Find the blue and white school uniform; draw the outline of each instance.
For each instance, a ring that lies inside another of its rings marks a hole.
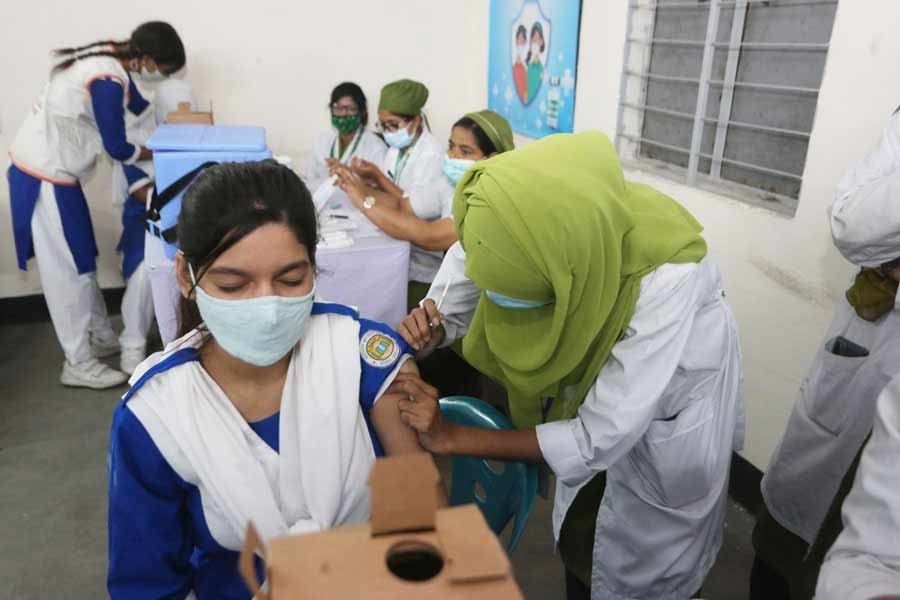
[[[123,330],[119,338],[120,346],[124,349],[145,349],[148,333],[154,318],[153,302],[149,279],[144,262],[145,252],[145,235],[144,224],[146,209],[144,203],[132,194],[152,182],[152,161],[140,161],[135,164],[113,164],[112,185],[113,204],[122,209],[122,234],[116,249],[122,254],[122,273],[126,286],[121,307]],[[124,117],[127,137],[130,143],[143,146],[156,129],[155,110],[129,76],[128,88],[129,98]]]
[[[25,271],[28,258],[36,257],[45,297],[58,338],[69,362],[75,364],[90,359],[90,336],[112,339],[113,333],[95,276],[97,247],[87,202],[79,182],[93,170],[97,159],[104,150],[115,160],[132,165],[140,154],[140,148],[127,142],[124,123],[128,75],[117,59],[106,57],[92,57],[77,61],[69,68],[54,75],[21,126],[10,148],[11,165],[8,171],[14,237],[19,267]]]
[[[279,413],[262,421],[248,424],[198,361],[204,334],[195,330],[146,360],[133,374],[131,387],[114,414],[110,443],[109,478],[109,593],[114,600],[147,598],[248,599],[250,595],[237,572],[238,556],[248,524],[252,521],[264,540],[289,533],[305,533],[369,519],[367,476],[381,447],[369,421],[369,413],[413,351],[386,325],[358,318],[356,312],[342,305],[315,303],[304,337],[292,352]]]
[[[153,307],[159,333],[165,346],[177,337],[179,326],[179,317],[178,313],[180,294],[175,273],[174,261],[166,255],[164,241],[145,231],[144,236],[145,252],[144,261],[153,300]],[[197,108],[190,83],[171,76],[155,85],[152,102],[154,109],[154,128],[164,123],[169,112],[177,111],[179,103],[190,103],[192,111]],[[152,168],[152,162],[148,161],[148,168]]]

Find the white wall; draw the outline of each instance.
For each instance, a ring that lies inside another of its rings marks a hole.
[[[749,434],[744,455],[759,467],[764,469],[782,431],[804,374],[830,320],[832,303],[846,289],[853,268],[832,248],[826,212],[840,176],[875,144],[888,117],[900,102],[900,78],[894,76],[900,51],[900,37],[895,34],[895,24],[900,21],[900,4],[892,0],[857,2],[845,0],[839,5],[805,171],[797,215],[792,220],[724,198],[678,184],[652,173],[630,171],[630,177],[653,185],[684,203],[705,226],[712,253],[722,269],[731,302],[740,323],[744,356]],[[601,2],[584,1],[577,89],[576,129],[599,129],[612,136],[615,132],[628,0],[609,0]]]
[[[336,2],[261,0],[238,4],[200,0],[188,2],[172,0],[127,4],[111,0],[85,0],[75,3],[53,2],[0,2],[0,22],[5,26],[0,41],[0,135],[0,155],[5,157],[18,125],[46,80],[50,66],[48,49],[102,39],[127,37],[134,26],[148,19],[170,20],[185,41],[188,55],[188,76],[203,107],[212,99],[218,124],[259,124],[267,129],[269,144],[276,153],[293,156],[296,164],[308,153],[313,137],[330,124],[326,107],[332,87],[342,80],[356,81],[363,87],[374,111],[382,84],[404,76],[418,79],[429,85],[431,96],[426,108],[436,135],[446,137],[450,124],[467,111],[483,108],[486,71],[487,3],[480,0],[457,0],[446,2],[345,0]],[[119,259],[114,252],[120,225],[109,199],[107,171],[99,171],[87,187],[100,253],[99,276],[102,287],[120,286]],[[32,260],[27,275],[17,269],[12,241],[8,193],[5,180],[0,186],[0,298],[38,293],[41,286]]]
[[[419,77],[430,86],[429,115],[439,137],[462,112],[483,107],[486,97],[488,1],[480,0],[444,2],[347,0],[333,3],[306,1],[291,3],[261,0],[232,11],[208,0],[189,3],[159,0],[151,8],[98,0],[49,8],[13,2],[0,3],[0,23],[19,23],[0,37],[0,55],[10,57],[0,65],[0,81],[7,82],[0,96],[0,152],[5,152],[18,122],[47,76],[47,48],[123,34],[144,18],[171,19],[188,45],[190,78],[202,103],[213,98],[219,122],[264,125],[274,150],[299,158],[307,152],[313,135],[328,123],[325,105],[332,85],[343,78],[359,81],[374,104],[381,83],[403,76]],[[893,28],[900,19],[900,4],[891,0],[843,1],[839,8],[811,142],[798,213],[792,220],[647,173],[630,170],[629,177],[650,183],[683,202],[705,225],[712,254],[720,264],[743,337],[749,427],[745,456],[763,469],[786,422],[799,384],[830,319],[832,301],[845,289],[852,269],[834,250],[828,233],[826,210],[840,175],[874,145],[889,114],[900,104],[900,78],[895,77],[900,41]],[[576,129],[615,132],[628,0],[584,0],[576,104]],[[114,247],[118,229],[101,174],[89,189],[101,253],[101,284],[120,285]],[[0,297],[38,292],[37,277],[17,273],[12,249],[6,185],[0,185]]]

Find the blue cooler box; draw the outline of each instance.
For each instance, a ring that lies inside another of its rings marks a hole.
[[[162,196],[168,188],[205,163],[242,162],[258,161],[272,158],[272,151],[266,146],[265,131],[262,127],[176,124],[162,124],[146,144],[153,153],[153,158],[157,195]],[[166,255],[173,259],[177,249],[177,241],[171,241],[181,208],[181,200],[184,189],[158,209],[158,214],[151,213],[148,217],[148,231],[165,242]]]

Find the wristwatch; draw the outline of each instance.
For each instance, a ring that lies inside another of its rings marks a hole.
[[[376,200],[374,196],[368,195],[370,196],[366,196],[363,203],[363,207],[368,210],[372,208],[375,204]]]

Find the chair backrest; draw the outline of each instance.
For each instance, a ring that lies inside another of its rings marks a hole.
[[[450,497],[450,505],[473,503],[478,505],[491,529],[498,534],[514,519],[511,535],[506,552],[512,553],[523,531],[532,508],[537,488],[537,466],[518,462],[488,461],[478,457],[456,456],[453,460],[453,467]],[[439,400],[443,416],[453,423],[490,429],[514,429],[509,419],[489,404],[475,398],[456,396]]]

